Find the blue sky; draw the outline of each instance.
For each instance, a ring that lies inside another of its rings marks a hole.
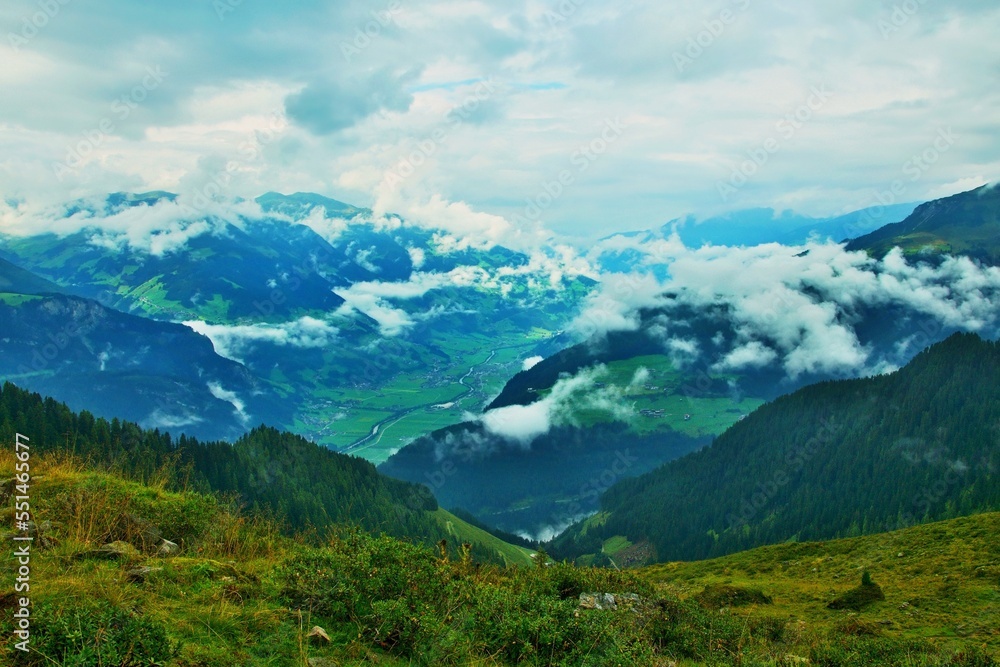
[[[270,3],[259,0],[179,0],[164,4],[101,0],[9,0],[0,9],[0,194],[8,201],[54,202],[111,191],[161,189],[222,197],[251,197],[267,191],[309,191],[411,217],[469,219],[472,230],[505,224],[581,237],[653,227],[686,213],[710,214],[761,206],[829,216],[876,203],[879,197],[901,201],[939,197],[995,180],[1000,172],[1000,7],[994,1],[802,2],[742,0],[661,2],[580,0],[484,2],[423,1]]]

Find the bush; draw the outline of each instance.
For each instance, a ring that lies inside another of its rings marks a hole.
[[[163,624],[127,610],[108,606],[106,601],[99,603],[69,603],[61,600],[57,603],[43,602],[34,610],[30,653],[14,652],[14,664],[29,666],[58,664],[67,667],[126,667],[164,664],[177,654],[177,648],[169,641]]]
[[[706,586],[703,591],[694,597],[706,608],[719,609],[723,607],[739,607],[753,604],[762,605],[769,605],[773,602],[771,598],[758,589],[752,588],[744,588],[722,584],[712,584]]]
[[[846,592],[828,604],[827,608],[836,610],[845,609],[859,611],[875,602],[885,600],[885,596],[880,586],[872,581],[869,573],[865,571],[862,576],[862,583],[857,587]]]

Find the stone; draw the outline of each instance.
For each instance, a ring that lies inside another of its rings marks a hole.
[[[126,574],[126,580],[133,583],[144,583],[150,574],[163,570],[163,568],[157,567],[142,566],[129,570]]]
[[[151,549],[160,542],[163,538],[160,530],[155,526],[141,517],[132,513],[127,513],[122,516],[122,520],[125,525],[125,529],[131,540],[137,537],[141,539],[142,543],[144,549]]]
[[[617,610],[617,603],[615,595],[607,593],[581,593],[579,600],[579,607],[584,609],[607,610]]]
[[[176,555],[180,552],[180,548],[177,544],[165,539],[161,539],[157,549],[157,556],[167,557]]]
[[[323,644],[327,644],[332,641],[325,630],[319,626],[314,626],[305,637],[314,643]]]
[[[105,545],[96,549],[83,552],[76,557],[79,558],[97,558],[109,560],[130,560],[142,558],[140,552],[134,547],[126,542],[120,541],[116,541]]]

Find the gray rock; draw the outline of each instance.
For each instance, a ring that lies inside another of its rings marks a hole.
[[[129,570],[126,574],[127,581],[134,583],[144,583],[151,573],[163,571],[163,568],[157,567],[142,566]]]
[[[319,626],[314,626],[305,637],[314,643],[323,644],[327,644],[332,641],[325,630]]]
[[[176,555],[180,552],[180,548],[177,544],[165,539],[161,539],[157,549],[157,555],[160,556],[167,557]]]
[[[141,541],[144,549],[151,549],[163,539],[162,532],[148,521],[139,516],[132,513],[127,513],[122,516],[122,520],[129,539],[134,540],[137,536]]]
[[[617,603],[615,595],[607,593],[581,593],[580,598],[579,607],[584,609],[607,610],[617,610]]]
[[[76,557],[79,558],[96,558],[110,560],[130,560],[142,558],[140,552],[134,547],[126,542],[121,541],[117,541],[102,546],[100,548],[83,552]]]

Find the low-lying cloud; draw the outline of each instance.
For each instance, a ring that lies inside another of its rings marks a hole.
[[[302,348],[322,348],[332,343],[339,333],[338,329],[328,322],[311,317],[306,316],[297,320],[281,324],[266,324],[258,323],[246,325],[215,325],[200,321],[187,321],[183,323],[194,331],[207,337],[211,340],[217,354],[235,361],[242,362],[245,355],[258,345],[288,346]]]
[[[598,381],[608,373],[606,367],[599,366],[583,370],[574,376],[558,380],[546,396],[528,405],[511,405],[487,411],[479,419],[486,431],[527,448],[534,439],[549,432],[553,427],[567,425],[579,425],[578,414],[582,411],[595,411],[604,413],[616,421],[628,421],[635,413],[633,406],[623,400],[624,392],[619,386],[600,386]]]
[[[1000,323],[1000,268],[980,265],[965,257],[946,257],[933,263],[907,260],[897,248],[879,261],[862,252],[848,252],[836,243],[811,243],[797,248],[771,244],[747,248],[710,246],[689,250],[672,237],[646,242],[618,237],[613,242],[618,250],[630,243],[641,256],[643,272],[610,275],[591,297],[572,328],[582,337],[639,329],[642,308],[675,308],[680,305],[696,310],[725,309],[736,338],[721,350],[695,349],[686,338],[682,324],[666,316],[660,334],[667,352],[709,363],[717,371],[752,369],[778,362],[792,379],[805,373],[856,374],[889,370],[859,338],[858,327],[864,323],[864,314],[897,307],[937,323],[941,327],[992,334]],[[649,269],[656,266],[668,275],[660,282]]]

